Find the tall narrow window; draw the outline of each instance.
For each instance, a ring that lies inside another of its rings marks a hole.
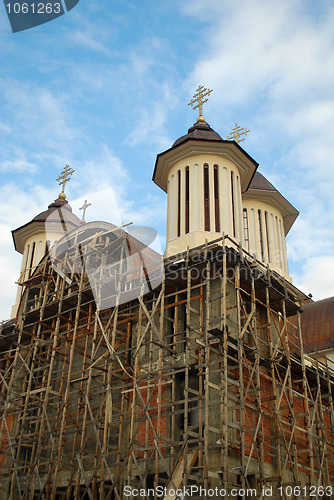
[[[28,244],[27,246],[25,258],[24,267],[23,265],[24,269],[27,269],[28,265],[28,261],[29,255],[30,245]]]
[[[214,165],[214,198],[215,218],[215,230],[216,232],[220,232],[220,214],[219,195],[219,180],[218,173],[219,175],[218,165]]]
[[[181,233],[181,172],[182,171],[178,170],[178,199],[177,218],[177,236],[179,237]]]
[[[248,219],[248,215],[247,210],[245,207],[243,210],[243,216],[244,234],[245,246],[247,250],[248,252],[249,250],[249,232]]]
[[[280,237],[281,247],[281,253],[282,251],[281,258],[282,265],[281,267],[287,271],[288,271],[287,264],[286,251],[285,236],[283,228],[283,225],[281,220],[279,220]]]
[[[189,167],[186,167],[185,174],[185,233],[189,233]]]
[[[263,240],[263,236],[262,221],[261,210],[258,210],[258,215],[259,233],[260,248],[261,254],[261,260],[264,261],[264,251]]]
[[[209,168],[207,164],[205,164],[204,167],[204,230],[206,231],[210,231],[210,211],[209,190]]]
[[[236,229],[235,210],[235,202],[234,183],[234,172],[231,172],[231,193],[232,211],[232,220],[233,236],[236,237]]]
[[[33,242],[31,253],[29,269],[29,277],[31,276],[32,272],[33,263],[35,250],[35,242]]]
[[[275,219],[276,231],[277,238],[278,256],[278,264],[281,268],[282,267],[283,259],[281,241],[279,230],[278,219],[276,215]]]
[[[22,281],[26,281],[25,280],[29,273],[28,268],[28,262],[30,249],[30,245],[28,244],[26,248],[26,254],[23,268],[21,268],[25,270],[24,271],[21,276],[22,276]],[[20,280],[21,282],[21,279]]]
[[[45,250],[44,254],[45,254],[49,251],[50,247],[50,240],[47,240],[45,246]]]
[[[268,214],[266,210],[265,212],[265,219],[266,237],[267,245],[268,261],[271,262],[272,260],[271,256],[270,239],[269,227]]]

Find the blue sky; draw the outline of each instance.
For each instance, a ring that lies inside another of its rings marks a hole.
[[[196,113],[187,105],[199,83],[214,90],[204,110],[204,115],[210,125],[225,138],[236,123],[251,130],[242,146],[260,164],[259,169],[299,211],[300,215],[287,238],[290,270],[295,284],[318,299],[334,294],[334,203],[333,199],[334,183],[334,5],[331,1],[291,0],[239,0],[143,1],[81,0],[68,14],[42,26],[14,34],[10,29],[4,6],[0,7],[0,270],[1,287],[0,318],[6,319],[15,300],[15,281],[18,277],[21,255],[15,254],[10,231],[29,221],[57,197],[59,189],[56,179],[67,162],[76,171],[66,190],[67,197],[77,215],[84,198],[91,202],[86,219],[150,225],[158,230],[163,248],[165,235],[166,196],[151,180],[156,154],[166,149],[196,121]]]

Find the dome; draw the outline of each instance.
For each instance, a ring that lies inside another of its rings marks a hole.
[[[306,352],[311,352],[315,350],[319,351],[334,348],[334,297],[328,298],[311,303],[305,305],[301,317],[301,329]]]
[[[59,220],[62,222],[69,222],[75,225],[80,225],[80,219],[76,215],[72,213],[72,208],[66,200],[58,199],[49,205],[47,210],[39,214],[33,218],[31,222],[44,222],[47,220],[51,222],[59,222]]]
[[[174,142],[172,147],[178,146],[178,145],[183,143],[190,139],[195,140],[200,140],[219,141],[223,141],[220,135],[212,129],[208,123],[204,122],[197,122],[188,130],[188,134],[183,136],[179,138]]]
[[[45,231],[45,227],[46,221],[54,231],[62,233],[64,230],[63,224],[69,230],[80,225],[80,220],[76,215],[72,213],[72,208],[66,200],[58,199],[49,205],[47,210],[34,217],[31,221],[12,231],[15,248],[19,253],[23,253],[26,240],[31,236]]]

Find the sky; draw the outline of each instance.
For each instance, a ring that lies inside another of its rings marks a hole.
[[[165,246],[166,196],[151,180],[157,154],[169,148],[196,120],[197,114],[187,105],[199,84],[214,90],[202,111],[208,123],[225,139],[236,122],[251,131],[241,146],[259,163],[259,169],[301,213],[287,237],[290,274],[296,286],[316,300],[334,295],[334,27],[334,2],[327,0],[238,0],[196,0],[142,1],[80,0],[77,6],[65,15],[46,24],[13,34],[3,4],[0,8],[0,320],[8,319],[15,300],[21,257],[14,249],[11,231],[29,221],[57,198],[60,191],[56,179],[67,162],[75,171],[66,189],[67,197],[76,215],[85,198],[93,205],[87,210],[86,221],[106,220],[115,224],[130,223],[154,227],[158,232],[163,250]]]

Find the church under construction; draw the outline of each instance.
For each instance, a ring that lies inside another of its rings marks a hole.
[[[206,90],[200,86],[192,102],[200,110],[198,121],[166,151],[158,155],[152,180],[167,193],[167,243],[164,258],[151,249],[135,231],[105,222],[83,222],[76,217],[65,198],[64,188],[71,171],[67,165],[60,180],[64,190],[46,211],[12,232],[16,250],[23,254],[19,289],[11,320],[2,323],[0,335],[0,499],[110,499],[161,498],[167,500],[186,498],[296,498],[334,498],[334,367],[333,358],[334,300],[314,302],[291,283],[284,239],[299,213],[257,169],[258,165],[240,145],[240,127],[225,140],[208,125],[201,114]]]

